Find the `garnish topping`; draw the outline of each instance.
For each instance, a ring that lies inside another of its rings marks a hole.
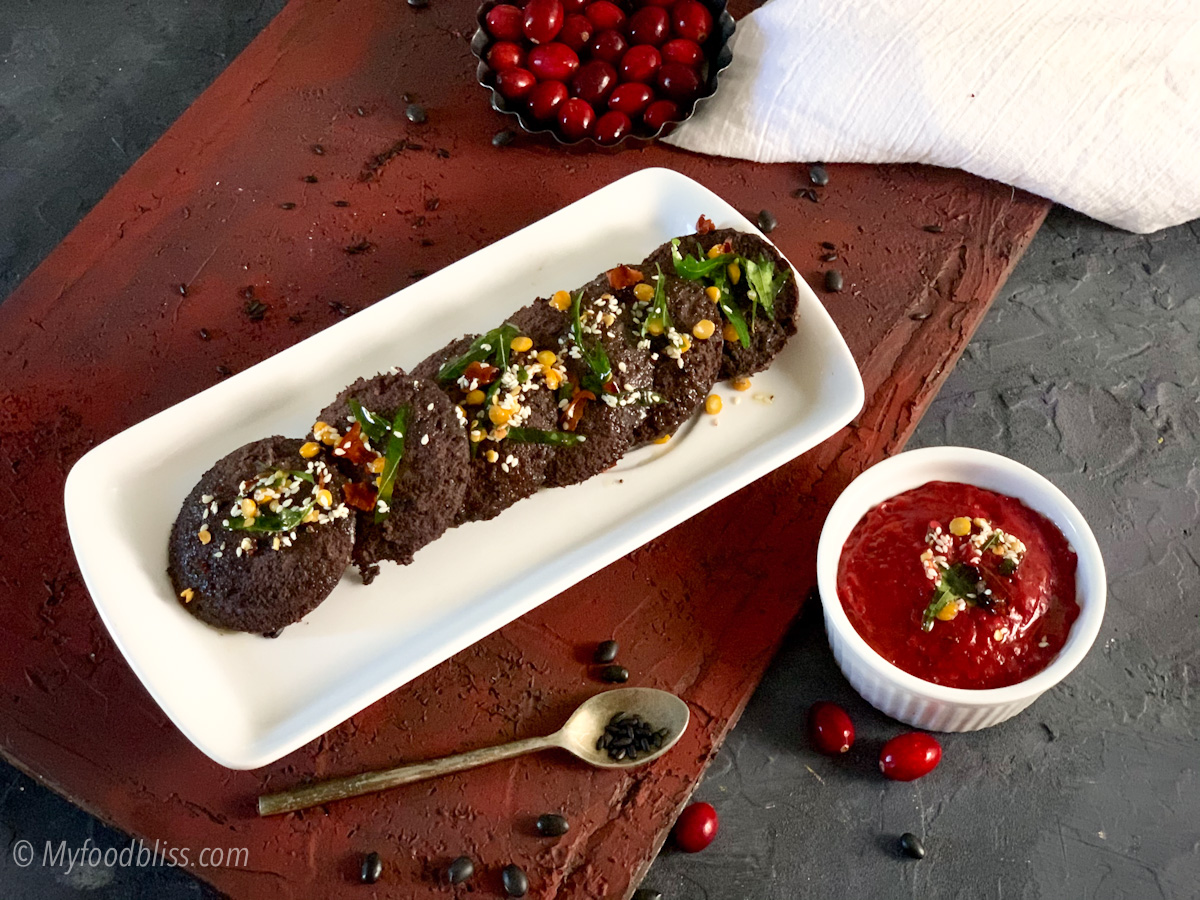
[[[639,270],[626,265],[621,265],[607,271],[606,274],[610,287],[616,290],[627,288],[644,281],[645,275]]]
[[[507,439],[516,443],[545,444],[559,446],[572,446],[586,440],[586,436],[562,431],[554,431],[532,428],[514,427],[508,429]]]
[[[311,472],[275,469],[262,474],[250,485],[243,484],[227,520],[229,529],[255,533],[268,533],[277,534],[292,531],[303,523],[316,521],[321,514],[318,505],[327,510],[332,504],[332,496],[325,486],[325,476],[322,470],[318,482]],[[296,504],[297,496],[306,484],[312,486],[304,503]],[[323,471],[324,464],[318,464]]]
[[[411,411],[408,406],[402,406],[396,413],[388,433],[386,447],[383,457],[383,467],[379,477],[378,491],[375,506],[374,522],[378,524],[386,519],[390,511],[390,504],[399,465],[405,454],[405,434],[407,430]]]
[[[640,332],[643,337],[650,335],[659,335],[671,328],[673,324],[667,307],[666,288],[666,281],[659,267],[658,272],[654,279],[655,284],[653,296],[642,323]]]
[[[935,585],[934,594],[922,617],[922,630],[931,631],[937,621],[950,621],[969,606],[979,606],[989,610],[1001,601],[994,593],[981,566],[985,552],[1001,557],[996,567],[996,574],[1006,578],[1015,573],[1026,551],[1024,543],[1014,536],[993,526],[987,519],[959,516],[952,518],[945,530],[938,522],[931,522],[926,534],[927,549],[919,556],[926,576]],[[948,561],[952,555],[960,558],[952,564]],[[966,538],[956,543],[955,538]]]
[[[604,392],[606,384],[613,379],[611,364],[603,347],[599,342],[589,348],[584,340],[581,307],[583,292],[581,289],[572,299],[571,312],[571,324],[574,341],[581,353],[581,357],[589,371],[583,377],[585,393],[591,393],[594,400],[596,394]]]
[[[440,368],[436,377],[439,382],[444,383],[456,381],[463,376],[471,362],[483,363],[488,361],[494,353],[500,352],[504,361],[500,368],[506,367],[507,351],[511,341],[519,334],[518,328],[506,322],[498,328],[488,332],[475,339],[465,353],[455,360],[449,361]]]

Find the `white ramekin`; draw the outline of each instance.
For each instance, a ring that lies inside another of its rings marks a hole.
[[[991,452],[959,447],[940,447],[903,452],[870,468],[849,485],[831,509],[822,529],[817,556],[818,583],[827,633],[834,656],[848,681],[870,704],[891,717],[921,729],[948,732],[971,731],[989,727],[1016,715],[1072,671],[1092,646],[1102,622],[1106,599],[1106,580],[1103,562],[1095,537],[1080,512],[1063,493],[1042,476],[1022,464]],[[874,651],[852,626],[837,596],[837,571],[842,548],[851,531],[867,511],[887,499],[931,481],[967,483],[1013,497],[1050,519],[1063,533],[1078,556],[1077,598],[1081,610],[1061,651],[1046,668],[1018,684],[1002,688],[975,690],[944,687],[922,680],[894,666]]]

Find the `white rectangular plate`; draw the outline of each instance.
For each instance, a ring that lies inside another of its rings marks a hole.
[[[701,213],[720,226],[756,231],[732,206],[699,184],[671,170],[649,169],[630,175],[101,444],[77,462],[66,482],[65,503],[70,534],[85,581],[101,616],[127,661],[168,716],[199,749],[224,766],[241,770],[263,766],[312,740],[363,708],[578,581],[832,435],[859,411],[864,389],[851,353],[824,308],[800,276],[799,333],[736,406],[727,387],[718,429],[695,421],[667,444],[637,451],[612,471],[570,488],[542,491],[491,521],[456,528],[420,552],[408,568],[387,564],[369,589],[349,571],[322,606],[274,640],[218,631],[194,619],[178,604],[166,574],[168,533],[184,498],[203,472],[237,446],[271,434],[303,436],[319,410],[355,378],[398,366],[410,367],[455,337],[488,329],[532,298],[579,286],[613,265],[636,261],[673,236],[690,233]],[[460,561],[488,543],[509,546],[508,581],[482,585]],[[504,535],[537,532],[539,542],[505,542]],[[775,396],[769,405],[751,399],[758,392]],[[561,523],[553,530],[535,527],[547,521]]]

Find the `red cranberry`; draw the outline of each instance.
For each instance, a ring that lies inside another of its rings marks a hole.
[[[888,779],[900,781],[910,781],[915,780],[931,772],[938,764],[942,755],[942,748],[936,739],[928,734],[920,732],[909,732],[897,736],[885,743],[880,753],[880,769]]]
[[[524,10],[523,28],[525,36],[532,42],[536,44],[550,43],[560,31],[564,17],[564,9],[561,0],[530,0]]]
[[[547,121],[555,118],[560,105],[568,98],[569,93],[566,85],[560,81],[545,81],[536,85],[527,97],[531,114],[538,120]]]
[[[619,69],[622,82],[649,82],[653,80],[661,65],[661,57],[657,49],[648,45],[639,45],[630,48],[622,58]]]
[[[615,66],[620,60],[628,48],[628,44],[624,36],[618,31],[609,29],[601,32],[596,36],[591,45],[591,56]]]
[[[524,49],[516,43],[509,41],[502,41],[494,44],[488,49],[486,57],[488,64],[496,73],[507,69],[518,68],[524,66],[525,56]]]
[[[613,66],[601,60],[594,59],[579,67],[571,82],[572,94],[590,104],[597,105],[603,103],[617,83],[617,74]]]
[[[855,731],[853,723],[846,711],[834,703],[819,700],[810,707],[808,718],[808,729],[809,739],[816,749],[823,753],[833,756],[848,752],[853,744],[855,737]]]
[[[704,55],[700,46],[692,41],[684,39],[674,39],[664,43],[660,49],[664,62],[674,62],[689,66],[698,66],[704,60]]]
[[[594,0],[584,8],[584,14],[599,30],[612,29],[621,29],[626,23],[626,13],[618,6],[609,0]]]
[[[576,13],[566,17],[559,35],[559,40],[578,53],[582,51],[592,39],[595,29],[591,22],[583,15]]]
[[[691,40],[698,44],[703,44],[708,38],[712,31],[713,25],[713,18],[711,12],[701,3],[696,0],[679,0],[671,9],[671,16],[674,32],[679,37]]]
[[[677,63],[667,63],[658,70],[657,83],[662,93],[674,100],[685,102],[692,99],[699,93],[701,84],[698,73],[690,67]]]
[[[698,852],[706,848],[716,836],[719,826],[716,810],[709,803],[699,802],[690,805],[683,810],[675,824],[673,833],[677,845],[683,850],[690,853]]]
[[[498,40],[509,41],[519,41],[524,39],[523,23],[525,14],[517,7],[509,4],[502,4],[494,7],[486,14],[485,21],[487,28],[491,35]]]
[[[562,43],[554,42],[532,48],[528,55],[528,68],[540,81],[548,80],[565,81],[579,68],[579,59],[574,50]]]
[[[562,0],[564,7],[565,13],[569,15],[573,13],[581,13],[589,0]]]
[[[671,25],[670,16],[666,10],[660,7],[646,6],[634,13],[630,19],[628,32],[632,43],[636,45],[647,44],[657,46],[663,43],[668,37]]]
[[[506,99],[513,100],[521,99],[527,96],[535,86],[536,80],[528,70],[521,68],[515,68],[502,71],[496,74],[495,80],[497,89]]]
[[[612,145],[617,143],[627,135],[632,127],[631,117],[622,112],[613,110],[606,113],[599,117],[595,124],[594,135],[597,142],[603,145]]]
[[[641,115],[647,108],[654,97],[653,91],[647,85],[639,83],[626,83],[618,86],[610,95],[608,103],[610,109],[616,110],[634,118]]]
[[[641,6],[650,6],[666,8],[670,8],[677,0],[642,0]]]
[[[582,99],[575,96],[562,102],[558,109],[558,119],[561,132],[568,140],[579,140],[589,135],[595,120],[595,114],[592,106]]]
[[[668,100],[658,100],[649,104],[642,116],[643,122],[652,132],[656,132],[667,123],[678,121],[681,117],[681,111],[675,102]]]

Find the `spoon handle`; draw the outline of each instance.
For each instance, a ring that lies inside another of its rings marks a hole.
[[[259,816],[274,815],[375,792],[401,785],[463,770],[522,755],[558,745],[557,735],[530,738],[441,758],[377,771],[363,773],[303,786],[278,793],[260,796],[258,803]]]

